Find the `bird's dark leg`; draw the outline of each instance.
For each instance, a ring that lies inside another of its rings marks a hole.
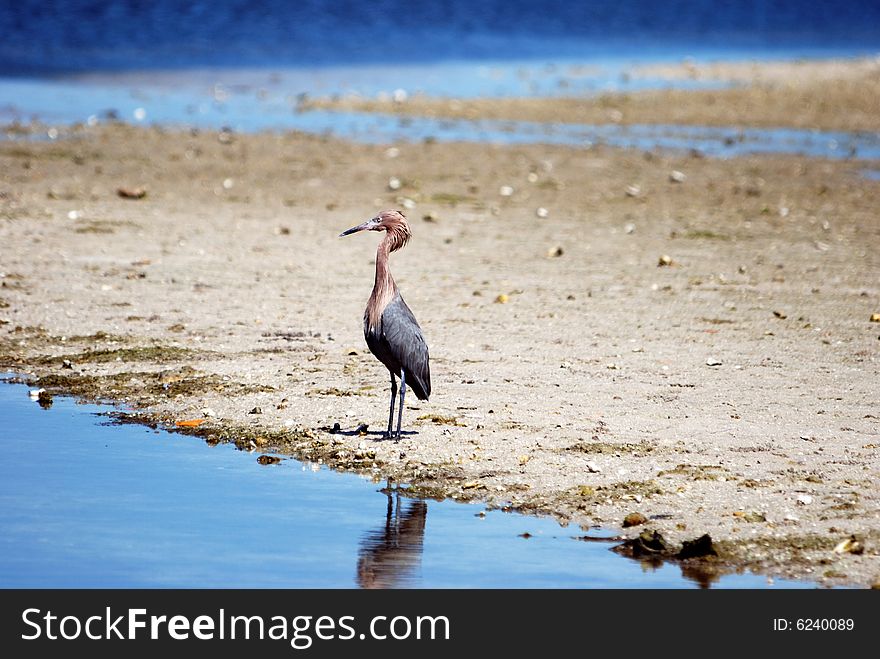
[[[387,495],[386,527],[386,532],[390,531],[392,523],[393,511],[393,502],[392,493],[389,488]]]
[[[393,437],[392,433],[393,427],[393,421],[395,405],[395,401],[397,393],[397,383],[393,372],[391,375],[391,391],[390,408],[387,432],[386,437],[389,439]]]
[[[399,441],[401,437],[401,431],[402,415],[404,407],[404,403],[406,387],[405,382],[405,371],[401,369],[400,399],[398,411],[397,433],[396,436],[397,441]]]

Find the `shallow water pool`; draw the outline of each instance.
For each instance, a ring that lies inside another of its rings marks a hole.
[[[0,464],[0,587],[418,587],[685,588],[702,586],[763,588],[772,585],[765,577],[747,574],[720,577],[683,571],[677,564],[650,566],[609,552],[610,542],[578,540],[586,534],[576,526],[563,527],[551,520],[485,510],[481,505],[416,500],[381,492],[382,485],[353,474],[343,474],[290,459],[266,467],[257,463],[257,454],[238,451],[229,443],[211,447],[197,438],[133,425],[109,424],[108,407],[78,404],[68,397],[56,397],[48,410],[30,399],[25,385],[0,383],[0,434],[4,448]],[[813,587],[808,583],[775,581],[775,587]]]

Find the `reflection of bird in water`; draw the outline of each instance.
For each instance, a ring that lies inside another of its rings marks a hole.
[[[385,524],[381,529],[370,533],[362,540],[357,569],[357,581],[359,586],[366,589],[405,587],[419,566],[421,558],[426,519],[427,505],[424,501],[407,500],[402,508],[399,494],[392,495],[389,491]]]

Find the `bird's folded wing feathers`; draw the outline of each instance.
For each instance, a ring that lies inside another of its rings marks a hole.
[[[426,396],[430,394],[430,377],[428,347],[421,330],[413,314],[401,297],[397,296],[386,308],[382,316],[382,334],[393,354],[407,374],[408,383],[415,381],[422,385]]]

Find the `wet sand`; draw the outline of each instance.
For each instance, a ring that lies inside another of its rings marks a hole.
[[[724,160],[613,149],[459,144],[362,145],[303,135],[193,133],[112,125],[86,128],[59,142],[0,142],[0,364],[51,390],[130,404],[144,422],[205,421],[179,430],[250,450],[282,452],[410,485],[415,495],[485,501],[490,506],[554,516],[575,526],[601,525],[629,536],[656,529],[673,546],[709,533],[720,556],[703,566],[714,570],[749,569],[836,584],[872,585],[880,578],[880,361],[880,323],[870,321],[880,308],[880,184],[859,174],[873,163],[770,156]],[[372,284],[377,235],[336,236],[380,209],[411,203],[412,242],[392,258],[392,271],[430,344],[434,393],[429,403],[407,398],[404,439],[398,444],[380,439],[387,416],[387,371],[366,351],[360,321]],[[621,530],[625,515],[643,513],[648,523]],[[834,551],[854,533],[864,552]],[[146,189],[142,199],[120,198],[119,187]],[[701,93],[682,94],[705,112]],[[533,100],[498,105],[528,109]],[[400,178],[400,190],[388,190],[390,177]],[[568,120],[564,102],[555,118]]]
[[[673,82],[684,80],[729,85],[721,89],[663,89],[562,98],[450,99],[415,96],[403,102],[358,97],[316,98],[302,107],[394,113],[405,115],[474,119],[499,119],[594,124],[676,124],[733,127],[780,127],[854,131],[880,131],[880,60],[873,58],[855,60],[833,60],[822,62],[754,62],[637,66],[622,74],[632,79],[659,78]]]

